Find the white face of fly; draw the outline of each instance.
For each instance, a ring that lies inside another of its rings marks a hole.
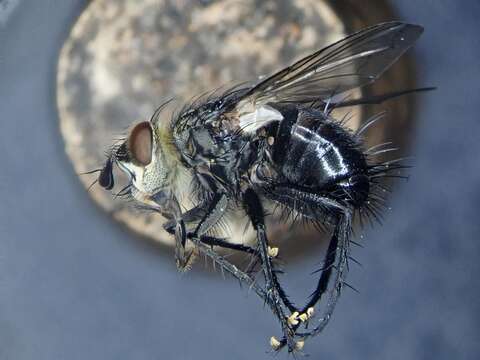
[[[151,122],[143,122],[134,126],[130,132],[126,141],[126,148],[127,156],[117,157],[117,163],[121,169],[131,177],[132,191],[132,195],[141,202],[151,205],[157,204],[153,202],[152,197],[161,192],[168,192],[170,186],[171,170],[167,164],[163,150],[153,130]]]

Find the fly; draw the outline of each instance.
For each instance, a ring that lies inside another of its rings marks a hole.
[[[161,120],[162,106],[155,112],[150,120],[134,125],[125,140],[112,148],[97,182],[108,191],[114,187],[113,164],[130,176],[130,182],[125,191],[143,207],[162,214],[167,220],[164,227],[175,239],[175,259],[179,270],[188,269],[198,251],[212,258],[221,268],[248,285],[268,304],[281,326],[282,337],[272,337],[270,343],[275,351],[286,346],[290,352],[302,350],[305,340],[321,332],[330,318],[345,281],[349,261],[353,217],[377,218],[382,210],[384,187],[380,181],[403,167],[398,161],[382,162],[374,161],[374,155],[387,150],[381,146],[367,151],[362,144],[362,132],[380,117],[375,117],[355,133],[331,115],[336,108],[380,102],[407,93],[429,89],[418,89],[347,101],[339,96],[350,90],[373,83],[386,70],[419,38],[423,31],[421,26],[397,22],[390,22],[376,25],[353,34],[306,57],[252,86],[241,85],[224,92],[203,98],[187,105],[169,121]],[[295,305],[279,283],[277,257],[279,249],[269,245],[265,223],[265,205],[266,201],[276,203],[286,214],[312,223],[332,234],[315,290],[303,306]],[[211,236],[212,232],[227,212],[235,208],[241,208],[256,232],[256,246],[232,244],[227,239]],[[265,281],[263,286],[255,283],[250,273],[241,271],[213,250],[213,245],[249,254],[260,264]],[[185,194],[193,195],[195,206],[185,212],[178,201]],[[326,296],[325,307],[317,311],[318,302]],[[186,250],[186,242],[192,242],[195,250],[191,252]],[[318,312],[318,321],[312,321]]]

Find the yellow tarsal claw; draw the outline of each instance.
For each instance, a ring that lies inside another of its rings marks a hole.
[[[304,322],[308,320],[309,317],[308,317],[307,313],[303,313],[297,317],[301,320],[300,321]]]
[[[300,312],[296,311],[295,312],[291,314],[291,315],[287,320],[288,324],[294,326],[298,324],[300,322],[296,319],[298,319],[299,313]]]
[[[277,256],[279,252],[279,248],[277,247],[272,247],[268,246],[268,255],[273,258],[277,257]]]
[[[281,344],[279,340],[273,336],[270,339],[270,344],[273,350],[277,350],[279,348],[280,344]]]
[[[300,321],[304,322],[311,318],[312,317],[314,313],[314,309],[313,307],[309,307],[306,312],[299,315],[298,317],[300,320]]]
[[[302,340],[301,340],[297,342],[296,342],[295,346],[295,350],[300,351],[304,348],[304,343],[306,343]]]

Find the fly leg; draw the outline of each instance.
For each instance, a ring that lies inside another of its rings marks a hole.
[[[194,237],[200,237],[211,229],[221,218],[224,214],[227,209],[228,204],[228,200],[227,196],[223,193],[216,193],[213,198],[208,209],[196,227],[192,235]]]
[[[224,239],[208,236],[201,236],[200,239],[201,242],[207,245],[214,246],[222,247],[222,248],[234,250],[238,251],[243,252],[257,256],[260,256],[259,252],[255,249],[249,246],[248,246],[241,244],[230,243]],[[190,234],[187,236],[190,237]]]
[[[349,246],[349,235],[351,223],[350,215],[343,214],[334,229],[323,263],[321,270],[321,274],[316,287],[310,298],[304,306],[299,311],[299,321],[292,329],[298,337],[302,339],[302,346],[305,339],[316,335],[322,331],[328,323],[330,319],[341,292],[342,288],[348,268]],[[324,308],[319,322],[315,324],[314,329],[303,332],[298,331],[303,324],[306,329],[314,313],[314,309],[317,304],[328,291],[328,299]],[[279,349],[287,344],[287,339],[283,338],[280,342]],[[332,284],[329,291],[329,283],[333,283]],[[335,273],[335,278],[331,278]]]
[[[257,234],[258,250],[261,259],[262,267],[265,279],[265,284],[267,297],[273,305],[273,312],[280,321],[286,344],[288,345],[289,351],[293,351],[295,348],[294,338],[295,334],[285,313],[282,304],[282,300],[279,293],[284,291],[279,289],[278,283],[271,257],[268,250],[268,243],[265,226],[263,207],[257,194],[251,189],[247,189],[243,196],[243,203],[247,214]],[[273,347],[276,348],[276,339],[272,338],[271,342]]]
[[[224,193],[216,193],[209,205],[204,203],[184,213],[179,220],[172,218],[164,224],[164,229],[171,234],[175,236],[176,244],[175,250],[177,266],[182,271],[187,269],[191,263],[193,252],[187,255],[185,253],[185,247],[186,239],[192,240],[197,239],[204,244],[212,246],[217,246],[247,253],[254,255],[255,257],[259,257],[258,251],[248,246],[240,244],[234,244],[230,243],[224,239],[204,235],[218,222],[225,212],[228,203],[228,199]],[[185,232],[186,225],[193,223],[197,223],[193,232]]]
[[[256,272],[254,270],[257,264],[261,262],[261,258],[260,254],[258,250],[246,245],[240,244],[231,243],[224,239],[207,236],[202,236],[199,240],[203,243],[212,246],[217,246],[226,249],[236,250],[237,251],[246,253],[251,255],[250,263],[243,271],[250,276],[254,276]]]
[[[214,226],[224,214],[228,204],[228,199],[224,193],[216,193],[207,210],[203,210],[204,205],[196,207],[182,215],[170,216],[170,220],[164,225],[164,229],[175,236],[175,256],[177,267],[180,271],[187,271],[193,260],[194,251],[187,254],[185,248],[187,237],[192,238],[199,238]],[[188,236],[185,224],[200,219],[193,233]],[[181,211],[178,203],[176,207],[178,209],[176,213]]]
[[[187,234],[185,223],[181,209],[178,201],[174,194],[169,191],[159,191],[150,199],[156,203],[158,207],[153,207],[151,209],[160,213],[169,220],[163,228],[169,228],[169,232],[175,236],[175,258],[178,269],[182,270],[189,267],[193,253],[186,254],[185,249]]]
[[[204,243],[197,238],[190,239],[195,243],[201,253],[210,258],[226,272],[230,273],[234,277],[242,284],[243,283],[247,284],[263,301],[266,304],[274,311],[276,305],[272,301],[263,288],[256,283],[252,277],[240,270],[234,265],[232,264],[223,257],[214,251],[211,246]]]
[[[192,233],[187,233],[187,238],[191,240],[204,255],[212,259],[224,271],[229,273],[242,283],[247,284],[263,301],[266,304],[275,312],[277,306],[266,293],[264,289],[257,284],[252,277],[239,269],[213,250],[211,246],[218,246],[248,253],[260,257],[258,250],[252,248],[241,244],[233,244],[226,241],[226,240],[205,235],[197,237]],[[173,235],[176,233],[175,222],[169,221],[164,226],[165,230]],[[197,212],[194,208],[192,213],[192,211],[185,213],[190,215]]]
[[[327,292],[329,283],[335,269],[335,274],[327,302],[326,307],[323,311],[322,316],[319,321],[312,330],[298,335],[304,338],[315,336],[322,331],[329,321],[341,292],[342,288],[345,283],[345,279],[348,269],[348,262],[350,250],[349,246],[351,227],[351,216],[349,212],[346,212],[341,215],[333,233],[332,238],[325,256],[324,264],[321,275],[316,288],[310,299],[303,308],[302,312],[309,314],[308,309],[312,309],[321,299],[322,295]]]
[[[175,258],[177,267],[180,271],[184,271],[188,269],[190,265],[193,260],[194,252],[187,254],[185,248],[187,236],[184,219],[180,218],[175,221],[175,229],[174,233],[175,241]]]
[[[238,251],[257,256],[260,256],[257,250],[249,246],[241,244],[230,243],[226,239],[203,235],[197,239],[201,242],[206,245],[212,246],[217,246],[222,248],[234,250]],[[164,227],[166,231],[170,233],[171,235],[175,235],[175,226],[167,223]],[[191,240],[196,238],[193,233],[188,233],[186,237]],[[170,225],[171,226],[166,226],[166,225]]]
[[[349,208],[333,200],[318,194],[308,192],[286,185],[277,185],[268,190],[266,196],[273,200],[280,202],[293,209],[312,221],[323,221],[326,214],[334,224],[333,233],[323,262],[323,266],[320,270],[321,274],[315,289],[307,303],[299,310],[298,323],[293,326],[293,330],[296,335],[303,339],[316,335],[327,325],[336,304],[346,276],[349,253],[349,245],[352,216]],[[314,308],[327,291],[329,295],[320,320],[312,330],[302,333],[298,332],[299,327],[308,324],[314,312]],[[280,343],[279,348],[288,344],[288,339],[284,338]]]

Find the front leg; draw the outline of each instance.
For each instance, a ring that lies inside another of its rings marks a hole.
[[[225,213],[227,209],[228,204],[228,200],[227,196],[223,193],[216,193],[213,198],[208,209],[196,227],[193,234],[194,237],[199,237],[203,235],[209,231],[212,227],[216,225]]]
[[[194,252],[186,253],[185,248],[187,238],[200,238],[214,226],[215,226],[224,214],[227,208],[228,203],[228,199],[226,195],[222,193],[216,193],[209,205],[203,204],[188,211],[187,213],[176,216],[169,221],[164,225],[164,229],[175,236],[175,255],[177,267],[180,271],[186,271],[192,263]],[[185,223],[197,222],[195,221],[199,221],[192,234],[187,234]],[[207,206],[209,207],[206,211],[203,209]]]
[[[262,258],[258,250],[241,244],[236,244],[230,243],[224,239],[203,235],[199,237],[196,236],[192,233],[187,233],[186,237],[193,242],[201,253],[210,258],[224,271],[228,272],[242,283],[246,283],[272,310],[275,313],[277,313],[278,301],[274,303],[271,296],[266,293],[254,280],[250,275],[244,272],[239,269],[213,250],[212,246],[218,246],[223,248],[235,250],[250,254],[258,258]],[[198,219],[200,213],[204,213],[201,209],[195,208],[185,213],[185,218],[189,219],[193,221]],[[170,219],[164,226],[165,230],[175,236],[178,231],[174,219]],[[207,218],[206,213],[203,217]]]
[[[193,253],[187,255],[185,251],[185,246],[187,237],[187,233],[184,219],[178,200],[171,190],[160,190],[151,197],[151,199],[158,207],[152,207],[152,209],[160,213],[169,220],[164,226],[165,229],[175,236],[175,256],[177,267],[180,269],[185,269],[189,267]]]
[[[176,220],[175,229],[173,234],[175,238],[175,258],[177,269],[180,271],[185,271],[189,269],[195,256],[193,251],[188,254],[186,253],[185,248],[187,236],[187,233],[184,220],[180,218]]]

